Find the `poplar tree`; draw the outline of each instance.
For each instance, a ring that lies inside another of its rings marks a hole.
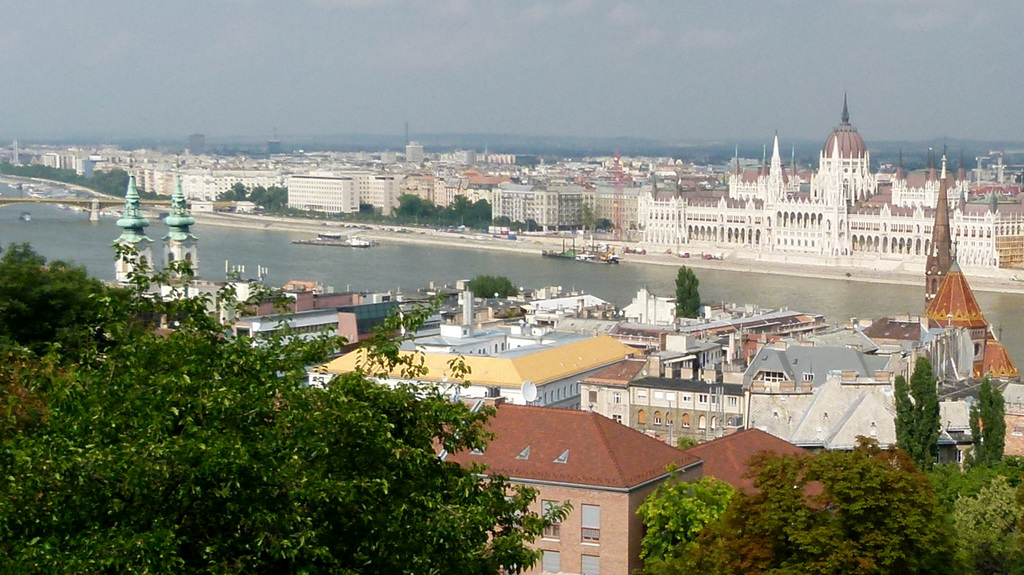
[[[971,406],[970,421],[974,447],[972,458],[973,463],[982,464],[995,463],[1002,459],[1005,445],[1005,420],[1004,399],[998,389],[993,388],[987,375],[981,382],[978,400]]]
[[[921,470],[931,469],[938,451],[937,443],[941,427],[941,422],[936,382],[930,361],[922,357],[917,359],[909,385],[904,377],[898,375],[895,382],[895,396],[897,413],[896,422],[897,443],[914,461]]]
[[[699,281],[694,272],[685,266],[681,266],[678,271],[676,281],[676,305],[675,312],[677,318],[694,318],[698,316],[700,308],[701,301],[699,293]]]

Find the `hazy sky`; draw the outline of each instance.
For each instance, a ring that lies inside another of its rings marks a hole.
[[[306,135],[356,133],[401,134],[407,120],[413,133],[456,132],[567,136],[637,136],[673,141],[751,138],[825,138],[839,119],[844,91],[849,94],[852,122],[867,140],[907,140],[937,137],[1024,140],[1024,0],[687,0],[620,2],[605,0],[0,0],[0,136],[30,138],[92,134],[173,137],[199,131],[211,138],[235,136]]]

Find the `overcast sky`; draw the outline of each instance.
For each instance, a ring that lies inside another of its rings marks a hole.
[[[675,141],[779,138],[825,138],[839,119],[844,91],[849,95],[852,122],[867,140],[909,140],[938,137],[1024,141],[1024,0],[684,0],[621,2],[603,0],[0,0],[0,135],[27,138],[94,134],[170,138],[200,131],[210,138],[238,136],[303,135],[360,133],[401,134],[408,120],[412,134],[448,132],[568,136],[633,136]]]

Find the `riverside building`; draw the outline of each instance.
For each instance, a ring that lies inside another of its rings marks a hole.
[[[800,175],[794,166],[784,167],[779,150],[779,138],[775,137],[771,158],[758,167],[742,169],[737,160],[728,181],[728,193],[724,196],[651,191],[640,196],[638,212],[643,242],[652,248],[684,250],[691,244],[790,256],[791,261],[838,264],[847,263],[857,256],[923,265],[932,247],[932,226],[941,183],[953,191],[949,195],[950,228],[961,266],[992,268],[1024,265],[1024,211],[1020,204],[1001,204],[994,198],[985,204],[967,203],[968,181],[962,163],[955,175],[948,172],[946,158],[937,166],[932,154],[926,171],[907,174],[900,165],[891,181],[891,189],[880,187],[880,181],[890,176],[870,172],[870,154],[863,139],[851,123],[845,98],[840,123],[827,138],[820,154],[818,172]]]

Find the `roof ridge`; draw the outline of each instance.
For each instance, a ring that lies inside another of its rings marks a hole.
[[[586,414],[589,413],[592,415],[591,420],[597,428],[598,433],[601,439],[602,446],[607,453],[611,454],[611,459],[617,475],[620,481],[625,484],[629,483],[619,462],[617,450],[611,449],[610,440],[605,431],[603,421],[594,418],[608,419],[603,416],[592,412],[582,412]],[[607,421],[617,425],[621,425],[609,419]]]

